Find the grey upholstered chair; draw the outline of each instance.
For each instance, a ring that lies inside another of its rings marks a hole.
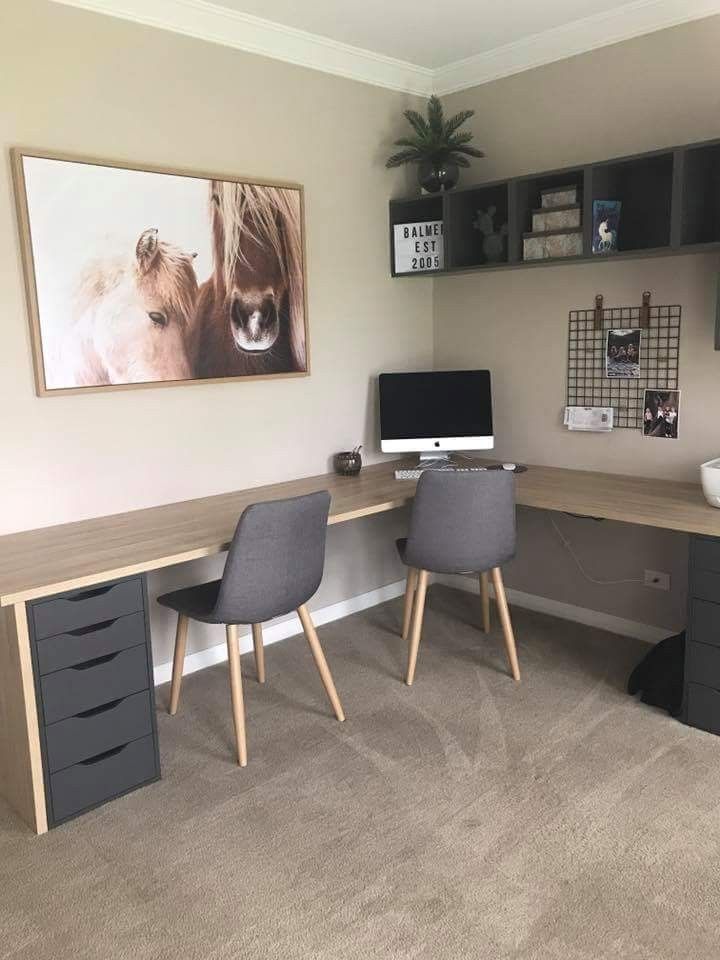
[[[516,544],[514,474],[502,470],[477,472],[427,471],[421,474],[413,505],[408,539],[397,540],[399,553],[408,570],[403,621],[403,638],[409,642],[406,684],[413,683],[422,628],[428,573],[479,574],[482,598],[483,626],[486,633],[490,631],[490,616],[487,570],[491,571],[511,671],[516,682],[521,681],[515,643],[500,566],[514,556]]]
[[[326,490],[295,498],[259,503],[247,507],[240,518],[230,548],[221,580],[177,590],[159,597],[157,602],[179,612],[173,666],[169,713],[175,715],[178,706],[189,619],[226,625],[232,703],[239,765],[246,766],[247,758],[244,709],[237,624],[252,624],[257,674],[260,684],[266,681],[261,623],[296,609],[328,697],[338,720],[345,720],[341,704],[310,615],[305,605],[318,589],[322,578],[330,497]]]

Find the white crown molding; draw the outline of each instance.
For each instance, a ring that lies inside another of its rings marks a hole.
[[[421,96],[452,93],[605,46],[720,13],[720,0],[637,0],[611,11],[599,13],[435,69],[419,66],[223,7],[208,0],[52,0],[57,3],[124,19],[374,85]]]
[[[440,95],[456,92],[609,45],[720,13],[720,0],[636,0],[614,10],[595,14],[468,58],[445,65],[433,71],[433,91]]]
[[[205,0],[52,0],[60,4],[107,15],[166,30],[347,78],[421,96],[429,96],[432,91],[432,70],[250,15],[241,13]]]

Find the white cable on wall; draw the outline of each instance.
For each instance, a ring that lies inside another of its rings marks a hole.
[[[644,583],[644,579],[638,578],[608,579],[597,579],[588,574],[567,537],[563,533],[553,516],[549,515],[550,521],[562,544],[568,552],[578,568],[583,577],[590,582],[597,585],[614,585],[632,583]]]

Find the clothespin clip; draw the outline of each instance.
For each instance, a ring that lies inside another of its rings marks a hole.
[[[604,299],[602,294],[598,294],[595,298],[594,321],[594,330],[602,330],[603,326],[603,303]]]
[[[650,325],[650,309],[651,291],[644,291],[642,295],[642,305],[640,308],[640,328],[648,328]]]

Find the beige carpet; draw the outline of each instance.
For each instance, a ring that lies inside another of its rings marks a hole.
[[[416,682],[412,689],[400,682],[405,652],[398,635],[399,599],[319,630],[349,719],[343,726],[332,718],[303,638],[294,638],[267,649],[268,683],[258,687],[251,658],[243,658],[251,762],[243,772],[233,764],[231,716],[225,664],[186,678],[178,717],[158,715],[164,780],[36,839],[4,808],[0,808],[0,957],[16,960],[140,960],[146,958],[249,960],[505,960],[681,960],[712,960],[720,955],[720,739],[686,727],[624,695],[624,679],[645,648],[641,643],[517,609],[514,614],[524,680],[519,689],[508,679],[499,628],[487,638],[478,631],[478,601],[472,596],[437,586],[431,592]],[[167,688],[158,689],[159,707],[166,703]]]

